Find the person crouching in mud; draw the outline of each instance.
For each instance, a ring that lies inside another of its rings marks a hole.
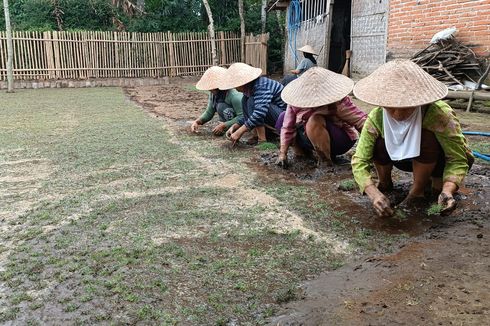
[[[394,214],[389,199],[382,193],[393,188],[391,173],[394,166],[401,170],[413,172],[413,182],[408,195],[400,205],[407,208],[424,202],[424,190],[432,179],[432,190],[434,195],[439,194],[438,203],[443,206],[443,212],[452,210],[457,205],[453,196],[460,186],[474,161],[474,157],[468,147],[459,122],[450,106],[441,100],[449,92],[446,86],[431,76],[410,60],[395,60],[381,66],[369,76],[358,82],[354,88],[354,95],[364,102],[378,106],[370,112],[361,134],[352,163],[354,177],[361,191],[366,193],[371,200],[377,215],[386,217]],[[370,169],[372,162],[376,169],[379,181],[376,185],[371,178]]]
[[[222,91],[218,89],[218,83],[221,77],[226,73],[226,69],[218,66],[213,66],[206,70],[206,71],[196,85],[196,89],[209,91],[208,104],[204,113],[191,124],[191,132],[197,132],[200,126],[210,121],[214,116],[217,111],[220,123],[213,129],[213,133],[218,136],[222,135],[234,124],[242,117],[242,102],[243,94],[240,93],[233,89],[226,91]]]
[[[255,68],[244,63],[234,63],[228,69],[226,73],[221,80],[220,85],[220,90],[227,90],[235,88],[239,91],[243,93],[243,117],[238,119],[236,123],[230,127],[226,135],[234,143],[238,142],[245,132],[254,131],[255,136],[248,141],[249,144],[254,144],[266,141],[266,133],[270,137],[276,133],[275,125],[279,116],[285,109],[286,105],[282,100],[280,94],[284,87],[278,82],[265,77],[261,77],[262,71],[260,68]]]
[[[288,149],[292,145],[296,156],[303,156],[305,152],[314,152],[318,159],[318,164],[320,168],[324,166],[332,166],[336,156],[346,153],[355,143],[367,117],[366,113],[362,112],[348,97],[355,83],[347,77],[320,67],[314,67],[305,72],[302,76],[288,84],[284,89],[281,96],[288,105],[284,116],[280,118],[277,126],[280,130],[280,153],[276,163],[283,167],[287,167],[287,155]]]

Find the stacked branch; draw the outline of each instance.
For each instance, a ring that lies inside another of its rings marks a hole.
[[[449,84],[458,84],[463,85],[465,80],[475,82],[482,76],[482,69],[477,57],[471,48],[453,39],[452,40],[442,41],[432,44],[423,50],[415,54],[411,59],[431,75],[442,82]]]

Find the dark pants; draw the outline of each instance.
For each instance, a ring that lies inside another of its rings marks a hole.
[[[233,108],[228,105],[228,104],[224,102],[220,102],[216,104],[216,110],[218,114],[220,123],[221,122],[226,122],[231,120],[236,117],[236,114]]]
[[[283,86],[287,86],[290,82],[298,78],[298,75],[293,74],[289,74],[285,76],[280,82]]]
[[[443,149],[437,140],[433,132],[423,129],[422,130],[421,139],[420,154],[418,157],[396,161],[391,160],[386,148],[385,141],[382,137],[378,137],[375,145],[373,158],[375,163],[382,165],[393,165],[400,170],[408,172],[413,172],[413,168],[412,164],[413,160],[424,164],[437,163],[432,173],[433,177],[441,178],[443,175],[445,164],[445,157]]]
[[[344,154],[350,150],[354,145],[356,141],[355,140],[351,140],[349,136],[346,131],[336,125],[332,122],[326,119],[326,128],[328,133],[330,137],[330,155],[332,159],[336,157],[335,156]],[[311,141],[305,131],[304,125],[299,125],[297,128],[297,138],[296,136],[297,145],[305,149],[313,149],[314,147]]]
[[[275,130],[275,126],[280,114],[285,111],[279,107],[275,105],[271,104],[268,109],[266,116],[265,115],[263,124],[257,125],[257,127],[262,126],[267,126],[266,130]],[[243,96],[242,102],[243,106],[243,115],[245,120],[248,120],[253,113],[255,109],[254,101],[254,97],[252,95],[251,97]]]

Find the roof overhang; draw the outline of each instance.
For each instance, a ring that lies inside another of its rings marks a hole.
[[[290,1],[291,0],[270,0],[267,7],[267,11],[278,10],[285,10],[288,8]]]

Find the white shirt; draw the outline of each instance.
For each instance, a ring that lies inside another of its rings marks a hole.
[[[383,109],[384,138],[387,151],[391,159],[395,161],[417,157],[420,155],[421,136],[422,126],[422,111],[420,106],[414,110],[412,115],[403,121],[399,121],[391,117],[389,113]]]

